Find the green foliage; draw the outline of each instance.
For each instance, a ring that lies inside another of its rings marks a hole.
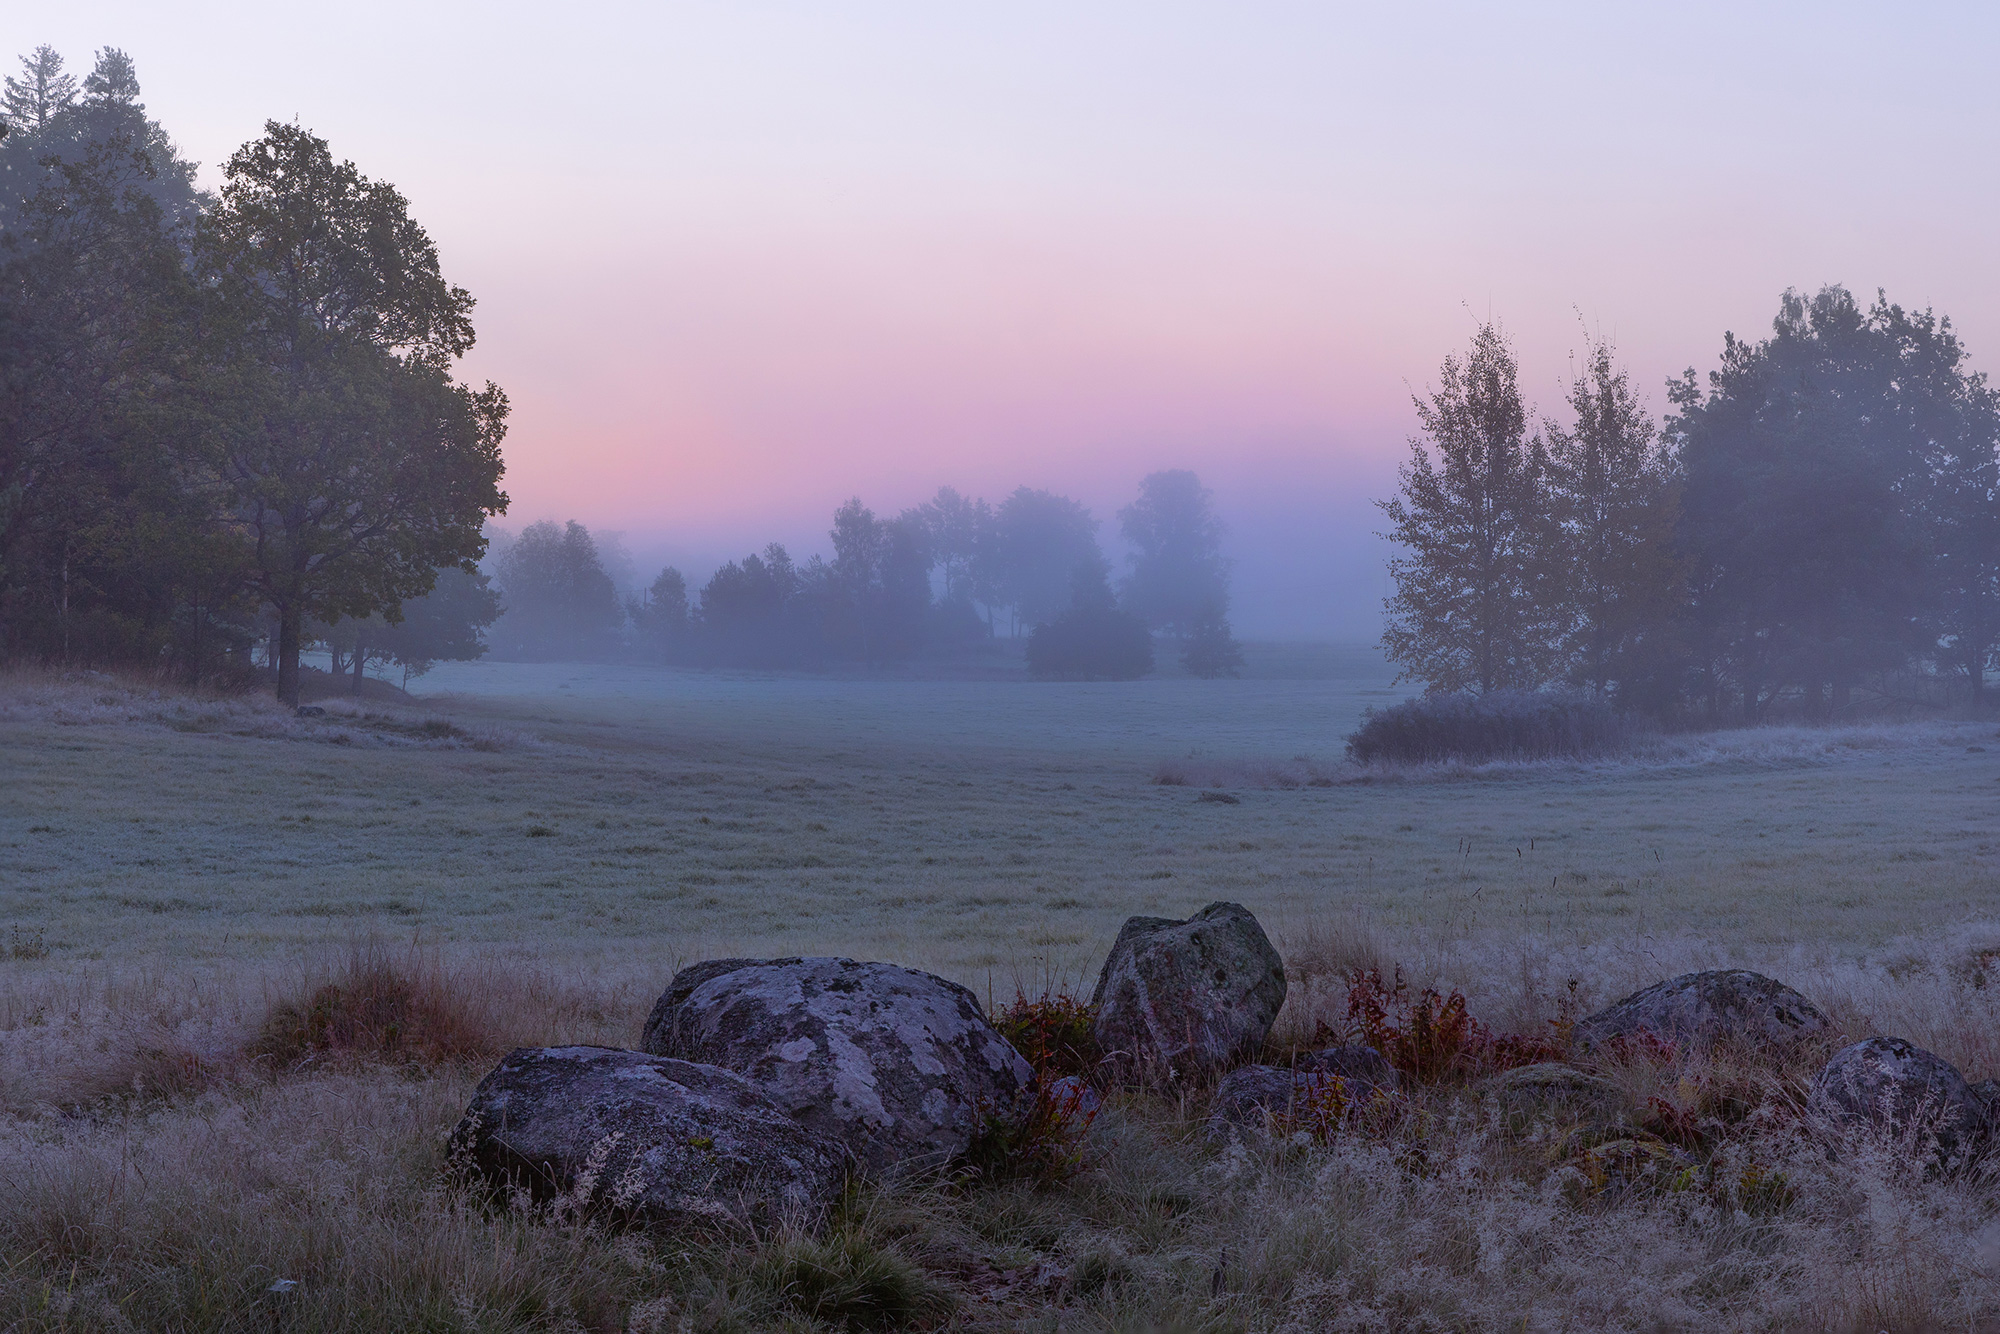
[[[1546,568],[1542,576],[1561,672],[1569,680],[1603,696],[1617,683],[1621,701],[1659,703],[1644,694],[1661,658],[1673,654],[1685,595],[1684,568],[1673,547],[1678,495],[1674,465],[1655,424],[1631,390],[1628,373],[1614,366],[1610,344],[1600,341],[1591,347],[1586,368],[1573,379],[1568,395],[1573,425],[1545,424]]]
[[[1425,436],[1412,441],[1413,460],[1401,469],[1399,495],[1380,504],[1401,551],[1389,563],[1397,589],[1384,605],[1389,620],[1382,639],[1390,657],[1404,667],[1402,678],[1424,681],[1434,690],[1491,690],[1534,687],[1549,679],[1553,658],[1541,585],[1545,513],[1541,458],[1529,441],[1514,352],[1496,326],[1481,325],[1465,357],[1446,357],[1437,390],[1413,401]]]
[[[278,619],[278,695],[289,703],[297,699],[297,659],[304,620],[363,616],[428,592],[440,565],[470,566],[484,551],[483,522],[507,504],[498,486],[508,401],[496,386],[473,391],[450,379],[449,363],[472,346],[471,296],[442,279],[434,246],[394,188],[334,159],[325,141],[296,126],[268,122],[264,136],[231,156],[219,207],[204,218],[195,255],[214,306],[215,330],[203,369],[205,398],[221,405],[206,455],[254,558],[250,582]]]
[[[1511,350],[1489,325],[1464,359],[1447,358],[1441,388],[1417,406],[1424,428],[1397,497],[1383,504],[1398,551],[1384,645],[1410,678],[1441,691],[1523,689],[1568,682],[1648,712],[1764,720],[1778,706],[1821,720],[1851,709],[1858,689],[1908,702],[1903,680],[1927,673],[1979,707],[2000,644],[2000,399],[1974,371],[1948,319],[1877,300],[1864,309],[1844,287],[1829,286],[1810,298],[1788,291],[1766,340],[1725,338],[1720,366],[1702,386],[1692,369],[1669,387],[1675,413],[1659,432],[1601,341],[1567,394],[1571,420],[1529,437]]]
[[[304,129],[275,125],[231,159],[219,204],[194,190],[192,169],[143,109],[135,67],[123,50],[103,48],[80,93],[45,47],[5,89],[8,108],[27,128],[0,141],[0,224],[9,232],[0,278],[0,654],[171,664],[189,675],[247,676],[249,646],[274,620],[281,695],[295,701],[303,625],[382,616],[429,592],[440,565],[467,570],[483,549],[479,525],[506,502],[497,487],[507,401],[493,385],[476,392],[452,381],[449,363],[471,345],[470,297],[440,277],[434,248],[392,187],[368,180]]]
[[[21,77],[6,76],[0,96],[0,108],[9,124],[37,130],[75,103],[78,91],[76,77],[63,73],[64,58],[50,46],[41,45],[31,55],[20,57]]]
[[[1749,720],[1761,717],[1784,691],[1797,692],[1810,713],[1839,709],[1852,688],[1872,675],[1948,651],[1977,692],[2000,632],[2000,537],[1996,537],[1995,446],[2000,437],[2000,400],[1970,368],[1949,321],[1878,301],[1864,311],[1843,287],[1827,287],[1811,298],[1787,292],[1769,338],[1755,344],[1730,336],[1704,393],[1691,372],[1675,386],[1670,434],[1686,479],[1680,533],[1692,567],[1691,653],[1696,690],[1716,713],[1733,704]]]

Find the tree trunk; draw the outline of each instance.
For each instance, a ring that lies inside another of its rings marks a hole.
[[[353,671],[351,693],[358,697],[362,691],[366,653],[365,647],[357,634],[353,660]]]
[[[294,601],[281,608],[277,641],[278,656],[277,671],[277,695],[282,703],[295,707],[299,704],[300,680],[300,652],[302,612]]]

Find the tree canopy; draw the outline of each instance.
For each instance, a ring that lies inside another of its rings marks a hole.
[[[369,180],[305,128],[275,124],[231,157],[219,201],[194,189],[194,169],[144,110],[137,71],[124,51],[106,46],[80,86],[43,47],[4,86],[6,114],[19,126],[0,145],[0,652],[171,661],[197,676],[272,628],[280,695],[295,701],[303,626],[374,617],[394,625],[403,603],[426,595],[442,567],[473,571],[485,518],[506,505],[498,486],[507,403],[499,389],[458,385],[451,366],[472,343],[471,298],[440,276],[436,250],[393,186]]]
[[[1138,499],[1120,511],[1121,534],[1133,549],[1123,592],[1123,605],[1154,628],[1184,638],[1190,636],[1198,623],[1225,615],[1228,603],[1228,562],[1222,553],[1223,525],[1215,512],[1212,494],[1190,470],[1153,472],[1141,481]]]
[[[2000,398],[1974,370],[1948,318],[1877,299],[1865,308],[1842,286],[1783,295],[1768,338],[1724,336],[1720,365],[1703,380],[1691,369],[1668,385],[1672,414],[1657,428],[1604,344],[1595,344],[1566,396],[1570,417],[1530,438],[1505,340],[1483,328],[1468,358],[1446,360],[1442,388],[1417,407],[1427,430],[1386,509],[1398,542],[1386,645],[1408,674],[1436,689],[1485,691],[1571,682],[1635,708],[1758,721],[1780,704],[1808,718],[1849,709],[1859,687],[1879,699],[1982,699],[2000,641]]]

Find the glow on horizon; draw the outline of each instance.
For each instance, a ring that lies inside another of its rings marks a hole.
[[[11,25],[18,48],[47,40],[79,66],[103,43],[134,54],[149,108],[209,171],[267,118],[300,119],[372,175],[396,182],[439,243],[448,275],[478,296],[480,343],[465,371],[503,384],[517,405],[507,449],[513,525],[546,515],[627,531],[632,546],[723,558],[777,537],[807,544],[849,493],[891,512],[947,483],[994,497],[1022,482],[1076,493],[1108,521],[1145,470],[1193,466],[1216,488],[1237,531],[1244,584],[1307,564],[1316,594],[1303,611],[1251,597],[1242,610],[1250,631],[1368,633],[1380,582],[1366,499],[1387,490],[1413,420],[1407,399],[1488,314],[1514,333],[1532,397],[1549,410],[1585,327],[1611,334],[1657,408],[1665,375],[1712,364],[1724,330],[1760,335],[1783,288],[1835,281],[1952,315],[1982,365],[2000,344],[1991,241],[1999,93],[1986,72],[1997,20],[1973,6],[1910,13],[1827,5],[1412,7],[1101,5],[928,6],[351,4],[312,13],[235,4],[81,3]]]

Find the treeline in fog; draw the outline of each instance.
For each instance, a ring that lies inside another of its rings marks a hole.
[[[778,543],[723,565],[698,590],[670,566],[637,596],[621,600],[593,535],[580,523],[538,522],[495,550],[495,582],[507,610],[490,632],[495,655],[530,659],[625,658],[695,665],[813,667],[842,663],[883,664],[965,650],[998,637],[1025,635],[1027,664],[1037,675],[1071,679],[1131,679],[1153,670],[1156,633],[1191,673],[1209,677],[1236,675],[1242,661],[1228,624],[1228,567],[1211,495],[1193,473],[1176,469],[1146,476],[1134,501],[1119,513],[1120,533],[1130,550],[1129,571],[1117,579],[1097,540],[1098,521],[1076,500],[1022,486],[996,505],[944,487],[931,502],[882,518],[856,498],[837,509],[828,534],[832,555],[798,561]]]
[[[1482,327],[1466,353],[1445,360],[1438,388],[1416,404],[1423,429],[1396,496],[1383,505],[1398,552],[1384,644],[1409,677],[1435,690],[1487,694],[1566,685],[1652,715],[1757,721],[1777,712],[1832,717],[1865,701],[1985,706],[1985,678],[2000,645],[2000,402],[1945,319],[1878,299],[1866,308],[1837,285],[1810,298],[1787,293],[1766,339],[1724,338],[1720,368],[1701,381],[1691,369],[1669,386],[1671,414],[1655,423],[1603,343],[1589,349],[1560,416],[1536,424],[1520,392],[1512,349],[1492,326]]]
[[[376,619],[381,633],[350,657],[390,656],[410,667],[477,650],[472,620],[489,612],[477,569],[485,521],[507,505],[499,486],[507,400],[497,388],[459,385],[451,366],[473,343],[471,296],[441,277],[435,248],[392,185],[367,178],[305,129],[273,122],[228,160],[219,198],[195,191],[193,167],[145,111],[132,61],[107,47],[80,83],[47,46],[24,58],[0,100],[0,600],[0,658],[140,664],[192,677],[252,674],[252,645],[263,643],[282,698],[297,701],[301,649],[317,635],[343,640]]]
[[[298,699],[301,651],[318,646],[358,689],[370,664],[421,674],[433,662],[481,655],[764,666],[888,663],[1023,634],[1030,668],[1050,677],[1134,677],[1152,669],[1156,632],[1201,675],[1233,675],[1240,660],[1227,623],[1227,572],[1210,495],[1190,473],[1156,473],[1120,517],[1132,565],[1117,578],[1097,544],[1097,520],[1077,501],[1024,487],[994,505],[943,490],[932,502],[891,518],[852,501],[833,515],[830,558],[797,559],[775,544],[724,565],[698,590],[667,569],[636,597],[620,597],[593,536],[580,524],[533,524],[485,561],[487,520],[508,504],[499,486],[507,400],[498,388],[459,385],[450,368],[472,344],[472,296],[442,278],[435,248],[392,185],[367,178],[306,129],[274,123],[227,161],[219,198],[195,189],[195,168],[145,110],[132,60],[108,47],[81,81],[48,46],[23,58],[0,107],[0,658],[134,664],[193,678],[272,671],[281,697]]]

